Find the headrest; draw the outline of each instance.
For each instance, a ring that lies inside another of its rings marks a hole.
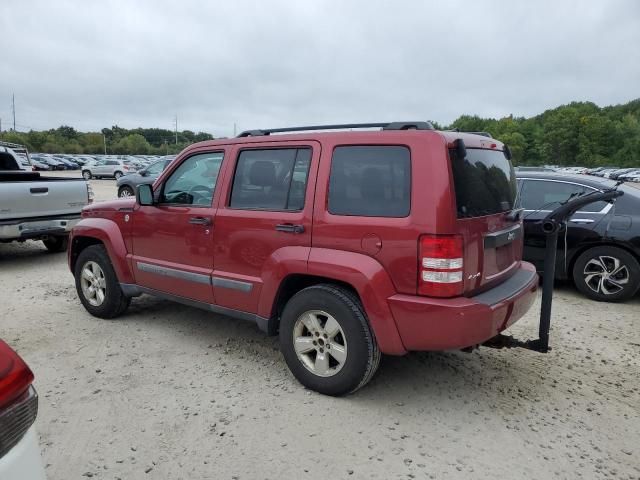
[[[276,184],[276,172],[274,163],[269,161],[257,161],[251,165],[250,172],[249,171],[250,183],[253,185],[264,187],[273,186]]]

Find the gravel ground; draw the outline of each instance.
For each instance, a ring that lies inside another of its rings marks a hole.
[[[473,352],[416,353],[403,357],[385,357],[377,375],[367,387],[346,398],[325,397],[302,388],[289,373],[278,351],[276,339],[264,336],[255,325],[145,296],[134,300],[126,316],[109,322],[88,316],[77,299],[64,254],[50,254],[38,243],[0,245],[0,335],[20,352],[34,370],[41,409],[36,423],[49,478],[170,479],[428,478],[432,479],[599,478],[640,479],[640,297],[621,305],[595,303],[585,299],[568,285],[556,289],[551,336],[553,350],[545,355],[519,349],[497,350],[482,348]],[[536,335],[539,301],[524,319],[509,330],[520,339]],[[116,189],[112,180],[93,181],[98,200],[113,197]]]

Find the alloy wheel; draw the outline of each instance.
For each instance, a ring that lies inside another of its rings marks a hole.
[[[104,273],[101,267],[95,262],[89,261],[84,264],[81,274],[81,286],[83,294],[87,301],[93,306],[100,306],[104,301],[106,297],[106,281]]]
[[[341,326],[333,316],[321,310],[310,310],[299,316],[294,326],[293,337],[294,349],[299,360],[310,372],[321,377],[329,377],[338,373],[345,364],[347,357],[347,341]]]
[[[613,295],[619,293],[629,283],[630,275],[628,267],[617,258],[612,256],[600,256],[590,259],[586,264],[583,271],[585,284],[592,290],[597,293],[607,295]]]

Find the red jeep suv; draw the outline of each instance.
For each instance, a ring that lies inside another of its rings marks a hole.
[[[140,185],[135,198],[96,203],[83,209],[83,219],[73,228],[67,255],[82,305],[94,316],[112,319],[125,311],[132,297],[147,293],[256,323],[267,334],[279,334],[281,349],[292,374],[306,387],[330,395],[346,394],[366,385],[376,371],[382,354],[402,355],[410,351],[461,349],[486,342],[520,318],[533,303],[538,282],[534,266],[522,261],[523,233],[520,212],[514,209],[516,182],[508,148],[494,139],[475,134],[435,131],[428,122],[397,122],[386,124],[335,125],[248,131],[238,137],[197,143],[184,150],[152,185]]]

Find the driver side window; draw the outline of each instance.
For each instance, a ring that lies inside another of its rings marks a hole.
[[[220,152],[214,152],[195,155],[186,159],[171,175],[166,181],[163,187],[159,202],[160,204],[183,205],[191,205],[204,207],[211,206],[212,201],[218,175],[224,154]]]

